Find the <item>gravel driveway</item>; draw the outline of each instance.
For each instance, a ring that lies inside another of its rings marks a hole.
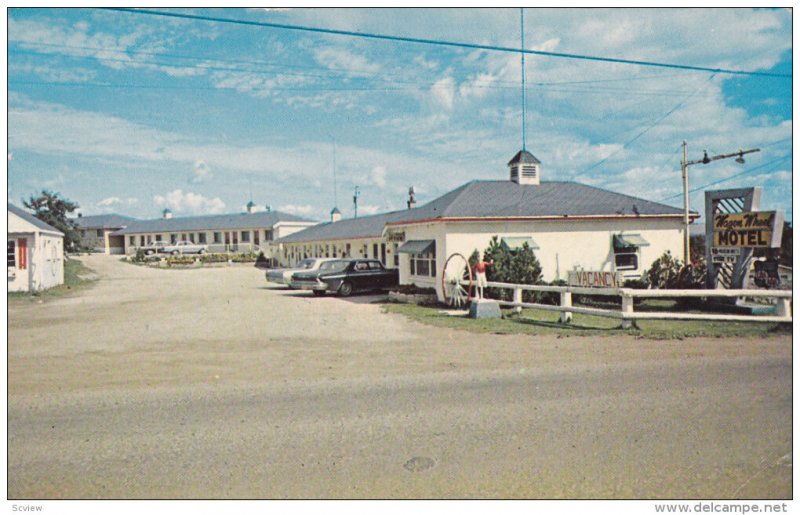
[[[14,300],[9,305],[8,360],[9,441],[8,498],[449,497],[649,497],[782,498],[791,497],[791,337],[652,341],[623,336],[611,339],[478,335],[413,323],[399,315],[381,313],[380,296],[324,297],[268,286],[261,271],[249,266],[163,271],[130,265],[107,255],[81,258],[100,278],[94,286],[73,296],[37,303]]]

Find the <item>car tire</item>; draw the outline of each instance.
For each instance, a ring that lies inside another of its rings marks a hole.
[[[347,297],[351,294],[353,290],[352,285],[349,281],[344,281],[341,285],[339,289],[339,295],[343,297]]]
[[[175,250],[174,249],[171,253],[172,256],[177,256],[179,253],[179,251]]]
[[[325,291],[319,290],[312,290],[314,295],[320,297],[324,296],[326,293]]]
[[[202,250],[199,250],[198,254],[201,255],[202,255],[206,253],[206,250],[204,249],[200,249]]]

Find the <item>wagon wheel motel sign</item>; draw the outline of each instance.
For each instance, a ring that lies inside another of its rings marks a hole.
[[[706,258],[708,270],[707,288],[740,289],[744,287],[753,254],[754,248],[780,248],[784,217],[783,211],[758,211],[762,192],[761,187],[710,191],[705,192],[706,238]]]

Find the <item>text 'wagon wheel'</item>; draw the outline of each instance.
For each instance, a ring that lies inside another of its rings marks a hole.
[[[442,275],[442,287],[445,303],[454,307],[460,307],[465,305],[468,301],[472,294],[472,289],[473,281],[471,268],[468,261],[462,254],[454,253],[448,257],[445,263]]]

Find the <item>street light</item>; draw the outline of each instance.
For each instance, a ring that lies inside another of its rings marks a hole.
[[[717,155],[712,157],[708,156],[707,151],[704,150],[703,158],[698,160],[689,161],[687,156],[688,150],[687,143],[684,139],[683,144],[682,176],[683,182],[684,210],[684,256],[684,265],[690,265],[690,254],[689,249],[690,245],[689,224],[689,196],[688,173],[688,166],[696,164],[707,164],[713,161],[732,157],[736,157],[735,161],[740,164],[746,163],[742,155],[761,151],[758,149],[740,150],[737,152]],[[710,243],[706,242],[707,246]]]

